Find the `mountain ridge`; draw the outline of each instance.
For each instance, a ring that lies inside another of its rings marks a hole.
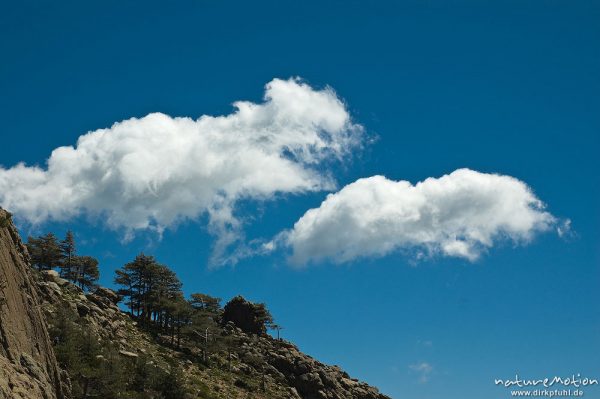
[[[352,378],[338,366],[328,366],[303,353],[292,343],[274,338],[267,334],[243,331],[236,323],[237,319],[225,321],[216,328],[206,330],[205,347],[189,344],[184,338],[181,343],[161,330],[153,329],[137,318],[119,308],[120,297],[110,289],[100,287],[88,292],[62,278],[55,270],[35,271],[30,267],[27,249],[21,241],[7,212],[0,210],[0,219],[6,220],[0,227],[0,249],[2,257],[2,272],[23,275],[32,299],[24,295],[21,299],[22,310],[31,305],[37,309],[37,328],[44,339],[38,351],[34,347],[28,348],[34,361],[32,368],[42,360],[46,363],[41,374],[30,371],[19,362],[18,366],[4,370],[6,380],[18,380],[23,375],[28,377],[22,385],[41,386],[33,396],[18,396],[0,383],[0,398],[45,399],[64,399],[84,397],[181,399],[194,398],[217,399],[251,398],[288,399],[390,399],[375,388]],[[19,316],[13,313],[0,310],[3,331],[12,326],[8,319]],[[236,312],[251,309],[253,304],[241,298],[242,306]],[[14,363],[15,355],[1,357],[0,362]],[[27,336],[20,339],[27,341]]]

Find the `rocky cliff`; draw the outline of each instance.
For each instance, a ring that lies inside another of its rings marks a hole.
[[[10,214],[0,208],[0,399],[62,399],[65,394],[64,384],[61,384],[61,374],[55,358],[43,315],[41,311],[39,298],[35,283],[28,265],[28,256],[27,251],[10,219]]]
[[[185,340],[176,343],[160,331],[140,327],[135,319],[118,307],[119,297],[109,289],[99,288],[89,294],[62,278],[53,269],[39,273],[28,266],[28,254],[6,212],[0,209],[0,399],[64,399],[85,397],[162,399],[166,398],[181,399],[195,398],[212,399],[390,399],[375,388],[353,378],[338,367],[326,365],[304,354],[294,344],[265,335],[245,333],[233,321],[210,332],[228,344],[207,351]],[[88,357],[85,368],[73,361],[83,355]],[[71,346],[66,336],[78,337],[83,340]],[[181,385],[181,390],[176,391],[164,386],[175,382]],[[159,376],[155,387],[150,387],[149,376]],[[122,387],[135,390],[125,393]],[[144,383],[140,385],[139,378],[144,376]]]

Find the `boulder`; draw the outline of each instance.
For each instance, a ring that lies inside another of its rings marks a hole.
[[[58,272],[54,270],[45,270],[41,272],[43,278],[47,281],[56,281],[54,280],[60,278]]]
[[[313,372],[300,375],[296,380],[296,384],[295,385],[298,390],[303,396],[312,397],[323,397],[322,391],[325,387],[318,373]]]
[[[44,280],[49,282],[53,282],[62,287],[70,283],[65,279],[61,278],[58,272],[54,270],[45,270],[41,272],[41,273]]]
[[[79,302],[76,304],[77,310],[77,311],[80,317],[83,317],[89,314],[90,313],[90,309],[86,304]]]
[[[121,299],[121,297],[116,293],[112,290],[107,288],[102,287],[98,287],[94,292],[94,294],[100,297],[108,299],[110,302],[116,305]]]

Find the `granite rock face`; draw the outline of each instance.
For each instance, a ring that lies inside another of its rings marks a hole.
[[[29,257],[27,251],[10,219],[10,214],[0,208],[0,399],[64,399],[68,393],[68,379],[61,376],[61,372],[55,358],[44,317],[41,311],[37,288],[28,263]]]

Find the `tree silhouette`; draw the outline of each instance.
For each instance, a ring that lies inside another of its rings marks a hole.
[[[59,266],[60,270],[60,276],[75,282],[77,277],[74,275],[76,252],[76,246],[74,237],[73,233],[70,229],[66,234],[65,239],[61,241],[59,245],[63,259]]]
[[[74,258],[74,265],[72,273],[74,276],[73,280],[80,285],[81,289],[88,290],[95,286],[95,282],[99,279],[99,275],[98,260],[90,256],[82,256]]]
[[[259,335],[263,335],[267,332],[267,327],[274,322],[272,317],[265,304],[261,303],[253,303],[245,299],[241,296],[236,296],[227,303],[224,308],[222,320],[222,324],[226,324],[230,321],[245,332]]]
[[[27,247],[31,257],[31,262],[33,266],[37,267],[39,271],[53,269],[51,268],[60,266],[62,261],[62,254],[61,249],[56,237],[53,233],[49,233],[44,236],[36,238],[30,237],[28,239]]]

